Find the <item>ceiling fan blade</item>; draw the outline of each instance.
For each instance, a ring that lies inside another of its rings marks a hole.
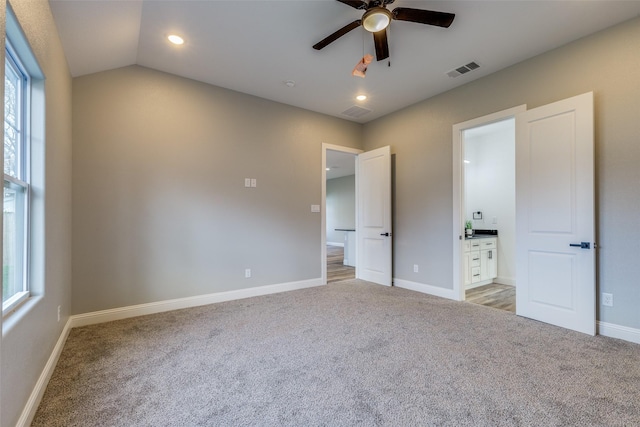
[[[352,7],[356,9],[366,10],[368,5],[366,1],[360,0],[336,0],[342,3]]]
[[[448,28],[455,18],[455,14],[442,12],[409,8],[399,7],[394,9],[392,13],[395,20],[407,21]]]
[[[385,29],[380,31],[373,34],[376,53],[376,57],[377,61],[383,60],[389,57],[389,50],[387,36],[387,30]]]
[[[319,50],[323,49],[325,47],[339,38],[343,36],[354,29],[359,27],[361,24],[361,20],[356,20],[333,33],[313,46],[314,49]]]

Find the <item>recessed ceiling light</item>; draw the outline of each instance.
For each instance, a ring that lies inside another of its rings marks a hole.
[[[184,44],[184,39],[177,35],[173,34],[168,36],[168,40],[172,43],[177,45],[181,45]]]
[[[363,101],[367,99],[367,96],[365,95],[359,95],[355,98],[359,101]]]

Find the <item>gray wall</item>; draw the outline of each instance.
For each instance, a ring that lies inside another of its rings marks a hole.
[[[327,180],[326,187],[326,224],[327,242],[338,243],[344,243],[344,238],[345,232],[339,231],[335,231],[336,228],[351,228],[355,229],[355,206],[356,202],[355,189],[355,175],[348,176]]]
[[[638,142],[640,132],[640,18],[630,21],[544,54],[415,105],[364,126],[364,149],[370,150],[390,143],[396,160],[394,239],[394,277],[444,288],[452,289],[452,125],[522,104],[531,108],[590,91],[595,93],[596,179],[596,204],[599,251],[598,260],[599,291],[614,293],[614,307],[598,307],[598,320],[640,329],[640,299],[637,256],[640,251],[640,231],[635,226],[640,208],[640,146]],[[420,273],[412,273],[413,263],[421,265]]]
[[[599,310],[600,320],[640,329],[637,255],[640,250],[640,233],[634,225],[640,208],[640,144],[636,144],[640,133],[640,18],[520,64],[362,126],[138,67],[128,67],[73,80],[73,165],[71,158],[71,81],[47,0],[12,0],[12,4],[47,78],[46,165],[46,245],[45,294],[33,299],[26,316],[4,319],[1,354],[1,426],[14,425],[67,319],[71,304],[70,282],[73,277],[73,313],[77,313],[173,298],[320,277],[320,215],[310,213],[310,204],[320,204],[321,142],[368,149],[391,144],[395,159],[394,276],[451,289],[452,217],[451,126],[460,122],[524,103],[534,107],[593,90],[596,103],[596,189],[600,251],[598,264],[599,290],[614,293],[615,307]],[[257,189],[244,189],[244,177],[258,178]],[[243,268],[253,268],[253,279],[243,279]],[[63,320],[55,323],[57,305],[62,305]],[[71,238],[73,232],[73,276],[71,271]],[[412,264],[421,264],[420,273],[412,273]],[[72,201],[71,166],[74,172]]]
[[[320,214],[311,212],[311,204],[320,204],[322,142],[358,148],[361,138],[361,125],[303,110],[137,66],[132,66],[74,79],[73,88],[73,248],[73,313],[80,313],[190,296],[317,278],[321,277],[320,248],[322,232]],[[257,178],[257,188],[244,188],[244,178]],[[244,268],[252,268],[252,278],[244,279]]]
[[[44,224],[45,230],[45,248],[44,291],[40,290],[14,314],[7,316],[3,321],[2,351],[0,355],[1,385],[1,426],[15,425],[40,374],[69,316],[71,304],[71,99],[72,82],[66,61],[47,0],[14,0],[10,2],[37,59],[46,77],[45,179],[46,183]],[[60,304],[62,314],[61,322],[57,322],[57,308]],[[4,2],[2,2],[2,25],[4,26]]]

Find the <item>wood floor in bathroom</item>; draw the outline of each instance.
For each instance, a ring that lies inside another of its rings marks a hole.
[[[337,282],[338,281],[354,279],[355,277],[355,267],[347,266],[343,264],[344,260],[344,247],[327,245],[327,283]]]
[[[515,286],[512,286],[494,283],[467,290],[465,293],[465,301],[472,303],[487,306],[512,312],[515,313],[516,309],[516,295]]]

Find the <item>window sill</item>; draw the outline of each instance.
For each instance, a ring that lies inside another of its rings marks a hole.
[[[40,300],[42,300],[42,296],[32,296],[26,298],[22,303],[7,312],[3,312],[2,331],[2,335],[3,337],[8,333],[37,305]]]
[[[14,312],[18,307],[30,297],[30,293],[27,291],[17,293],[13,296],[3,303],[2,311],[2,315],[3,319],[7,316]]]

